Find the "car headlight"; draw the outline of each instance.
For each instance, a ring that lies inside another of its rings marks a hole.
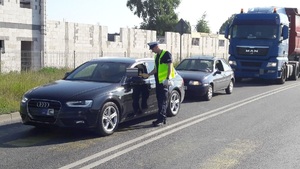
[[[237,66],[235,65],[237,65],[236,61],[229,60],[228,64],[229,63],[231,65]]]
[[[189,80],[189,85],[201,85],[203,84],[199,81],[195,81],[191,80],[190,82]]]
[[[93,100],[85,100],[81,101],[70,101],[66,102],[67,106],[72,107],[91,107],[92,106]]]
[[[28,101],[28,98],[24,96],[23,95],[21,102],[22,103],[24,104],[25,103]]]
[[[267,67],[276,67],[277,65],[277,63],[275,62],[268,62]]]

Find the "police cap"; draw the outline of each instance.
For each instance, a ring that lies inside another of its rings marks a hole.
[[[151,42],[147,44],[149,45],[149,48],[151,50],[158,45],[158,42]]]

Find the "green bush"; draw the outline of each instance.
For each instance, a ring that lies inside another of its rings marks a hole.
[[[44,68],[38,71],[29,71],[18,73],[20,72],[12,72],[5,74],[0,74],[0,114],[7,114],[13,112],[19,111],[19,105],[22,97],[25,92],[32,88],[63,78],[66,72],[71,70],[66,69],[48,68]]]

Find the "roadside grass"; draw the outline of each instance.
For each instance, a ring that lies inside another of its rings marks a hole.
[[[0,115],[3,114],[8,114],[14,112],[18,112],[19,108],[20,102],[24,93],[29,90],[35,87],[58,80],[63,78],[66,72],[71,71],[68,69],[46,68],[43,68],[42,70],[36,71],[13,72],[5,74],[0,74]]]

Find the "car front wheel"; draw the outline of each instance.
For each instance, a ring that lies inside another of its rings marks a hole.
[[[101,135],[104,136],[110,135],[113,134],[116,129],[117,129],[119,121],[119,110],[116,104],[112,102],[108,102],[104,104],[99,114],[98,126],[96,132]]]
[[[177,92],[179,91],[173,90],[170,95],[169,101],[169,105],[167,111],[167,116],[171,117],[172,116],[176,116],[178,113],[180,108],[181,100],[180,94]]]
[[[206,94],[205,93],[204,98],[206,101],[210,101],[212,99],[213,93],[213,88],[211,84],[209,84]]]
[[[233,81],[231,80],[228,86],[225,91],[226,91],[226,94],[231,94],[233,90]]]

